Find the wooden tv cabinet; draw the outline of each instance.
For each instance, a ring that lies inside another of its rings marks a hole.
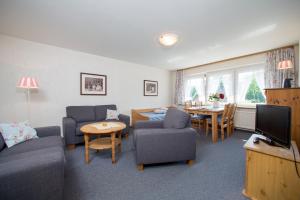
[[[281,200],[285,199],[292,200],[300,200],[300,179],[297,175],[295,166],[293,153],[292,149],[286,149],[272,146],[268,145],[261,141],[257,144],[253,144],[253,138],[258,137],[265,138],[261,135],[253,134],[250,138],[245,144],[244,147],[246,151],[246,163],[245,186],[243,193],[245,196],[253,200]],[[298,150],[296,143],[292,140],[292,145],[294,149],[296,158],[297,166],[300,174],[300,158]]]
[[[298,147],[299,150],[300,148],[300,88],[274,88],[272,89],[265,89],[266,98],[267,104],[272,105],[287,106],[291,107],[291,137],[296,143]]]

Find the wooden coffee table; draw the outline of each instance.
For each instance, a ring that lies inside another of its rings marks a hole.
[[[94,149],[98,151],[100,150],[107,149],[112,149],[112,161],[113,165],[116,162],[115,157],[115,148],[117,144],[119,152],[121,152],[121,131],[126,128],[125,124],[121,122],[98,122],[100,123],[95,123],[84,125],[80,130],[84,133],[85,147],[85,162],[89,164],[89,149]],[[100,137],[91,141],[89,137],[93,135],[100,136],[107,136],[105,137]],[[118,136],[118,138],[115,137]]]

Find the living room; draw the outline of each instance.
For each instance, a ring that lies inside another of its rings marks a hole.
[[[300,199],[298,171],[300,167],[299,147],[300,143],[299,116],[300,75],[299,71],[300,13],[300,2],[291,0],[282,2],[274,0],[264,1],[186,1],[142,2],[134,0],[125,2],[111,1],[72,1],[2,0],[0,4],[0,88],[2,93],[0,102],[0,199]],[[273,130],[277,122],[283,135],[277,136],[258,130],[265,129]],[[254,166],[248,161],[257,157],[268,159],[271,154],[273,160],[266,161],[261,168],[257,160]],[[280,147],[271,146],[260,140],[269,137]],[[273,119],[271,123],[262,123],[264,114]],[[261,174],[271,171],[274,176]],[[275,170],[286,169],[285,174]],[[269,183],[277,184],[273,189]],[[260,174],[261,180],[254,175]]]

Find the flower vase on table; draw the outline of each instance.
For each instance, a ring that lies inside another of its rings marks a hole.
[[[213,108],[219,108],[220,104],[220,101],[224,99],[225,95],[221,93],[213,93],[215,94],[211,94],[209,97],[209,101],[213,103]]]
[[[213,108],[219,108],[220,104],[219,101],[214,101],[213,104]]]

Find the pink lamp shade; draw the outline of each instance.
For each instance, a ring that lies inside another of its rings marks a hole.
[[[38,87],[38,85],[36,79],[31,77],[22,77],[19,82],[17,86],[17,87],[21,88],[32,89],[37,89]]]
[[[293,68],[293,64],[292,64],[291,60],[285,60],[278,63],[278,69],[280,70]]]

